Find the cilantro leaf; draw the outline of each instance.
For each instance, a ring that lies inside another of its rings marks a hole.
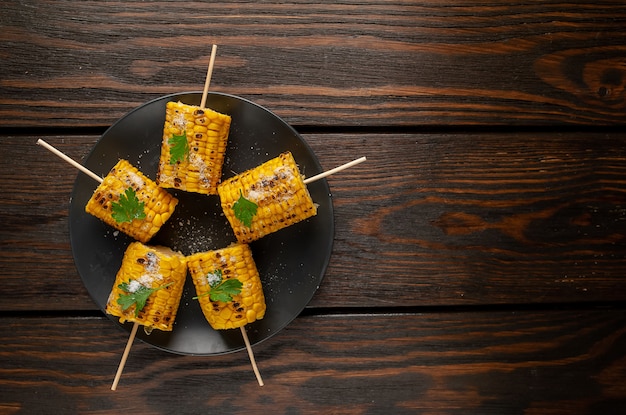
[[[241,281],[235,278],[236,279],[229,279],[225,280],[221,283],[215,287],[211,288],[210,295],[211,301],[218,302],[216,301],[229,302],[233,300],[232,296],[237,295],[241,293],[241,289],[243,285]]]
[[[194,300],[204,296],[209,295],[211,301],[215,302],[219,301],[224,302],[229,302],[233,300],[232,296],[240,294],[243,285],[241,281],[235,278],[226,280],[222,279],[222,272],[219,268],[214,271],[207,274],[207,281],[210,287],[210,290],[201,295],[193,298]]]
[[[132,292],[129,283],[122,283],[117,286],[128,294],[120,294],[116,302],[121,306],[124,311],[134,305],[135,305],[135,316],[137,317],[139,313],[144,307],[149,296],[154,292],[172,284],[172,282],[156,288],[151,288],[141,285]]]
[[[189,153],[189,144],[187,140],[186,132],[185,131],[180,135],[173,134],[173,136],[167,141],[170,146],[170,164],[174,164],[179,161],[181,162],[187,160]]]
[[[121,193],[118,201],[112,203],[112,217],[117,223],[130,222],[135,219],[143,219],[147,216],[144,211],[144,202],[140,202],[133,188],[129,186],[122,195]]]
[[[242,193],[242,191],[240,188],[240,197],[233,205],[233,210],[236,218],[242,222],[246,227],[250,228],[251,226],[253,217],[257,214],[258,205],[257,204],[245,198]]]

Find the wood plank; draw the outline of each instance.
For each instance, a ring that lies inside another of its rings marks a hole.
[[[147,414],[176,413],[205,413],[220,408],[221,413],[343,413],[348,414],[461,413],[465,414],[540,413],[622,413],[626,408],[626,359],[623,352],[626,339],[626,312],[619,310],[571,311],[321,316],[300,317],[276,336],[254,347],[258,364],[265,381],[263,388],[257,385],[245,352],[212,357],[171,355],[138,342],[134,344],[117,392],[109,390],[127,336],[105,318],[0,318],[3,329],[0,345],[0,411],[5,414],[53,412],[95,414],[106,412]]]
[[[3,1],[0,40],[0,127],[108,126],[131,109],[160,95],[202,89],[212,42],[220,45],[211,89],[241,96],[264,105],[294,125],[509,125],[622,125],[626,107],[624,58],[626,34],[617,22],[626,20],[626,6],[621,2],[571,2],[551,1],[514,4],[503,1],[430,1],[288,2],[252,2],[224,1],[217,7],[211,3],[189,2],[172,7],[166,2],[89,2]]]
[[[534,303],[623,300],[626,235],[626,148],[623,135],[521,133],[517,134],[362,135],[306,136],[326,166],[331,166],[352,155],[367,155],[368,162],[355,169],[329,179],[336,209],[336,236],[333,257],[325,280],[312,305],[386,305]],[[364,298],[363,289],[354,290],[354,285],[370,287]]]
[[[369,161],[329,178],[335,212],[336,230],[334,249],[326,276],[310,306],[318,307],[425,306],[485,304],[625,301],[626,209],[626,134],[509,134],[476,133],[470,134],[308,134],[304,136],[326,169],[365,154]],[[35,145],[36,136],[3,136],[0,161],[13,172],[0,178],[0,280],[0,310],[75,310],[95,308],[76,272],[70,250],[67,213],[76,171]],[[97,136],[45,137],[78,161],[89,151]]]
[[[95,305],[91,300],[78,275],[73,260],[69,238],[68,213],[73,184],[77,174],[76,170],[35,144],[39,137],[27,136],[2,136],[1,141],[0,164],[7,170],[0,177],[0,192],[3,196],[0,200],[0,277],[3,281],[0,290],[4,298],[0,305],[1,310],[60,309],[94,309]],[[75,160],[82,160],[98,137],[58,137],[41,137]]]

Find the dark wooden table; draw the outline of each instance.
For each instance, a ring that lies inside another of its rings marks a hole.
[[[626,7],[622,1],[584,2],[531,1],[518,4],[502,1],[217,2],[104,2],[17,0],[2,2],[0,16],[0,414],[76,413],[191,414],[199,413],[362,414],[624,414],[626,410]],[[280,115],[304,137],[326,169],[363,155],[369,160],[353,170],[328,178],[334,201],[336,232],[333,253],[322,284],[305,310],[280,333],[253,348],[266,386],[258,387],[245,352],[208,357],[172,355],[138,341],[133,345],[118,391],[109,390],[127,338],[92,302],[74,266],[68,231],[68,202],[77,172],[34,144],[41,137],[78,161],[84,159],[106,128],[132,109],[164,94],[201,90],[212,43],[220,45],[210,88],[249,99]]]

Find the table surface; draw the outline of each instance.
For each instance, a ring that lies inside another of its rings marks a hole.
[[[413,1],[238,2],[89,2],[28,0],[3,2],[0,17],[0,281],[0,413],[121,413],[152,414],[234,413],[435,414],[531,414],[626,413],[626,6],[620,1],[591,2]],[[109,390],[128,337],[92,301],[75,268],[68,232],[68,207],[77,172],[34,143],[42,138],[76,160],[82,161],[107,128],[130,110],[161,95],[202,89],[213,42],[219,46],[210,89],[247,98],[273,111],[300,132],[325,169],[364,155],[369,161],[328,179],[334,204],[335,236],[331,259],[323,280],[308,306],[281,332],[253,348],[265,386],[258,386],[245,351],[216,356],[180,356],[135,340],[117,391]]]

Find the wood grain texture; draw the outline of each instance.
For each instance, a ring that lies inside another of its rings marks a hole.
[[[254,347],[258,364],[265,381],[264,388],[257,385],[245,352],[211,357],[180,356],[164,353],[139,342],[134,343],[117,392],[109,390],[127,336],[104,318],[0,318],[3,328],[0,346],[0,410],[3,414],[22,413],[47,413],[50,408],[66,413],[194,414],[207,412],[264,414],[269,412],[291,414],[320,413],[359,414],[497,414],[508,413],[551,414],[622,413],[626,407],[626,387],[622,381],[626,375],[626,362],[623,351],[626,344],[626,314],[623,310],[506,313],[465,313],[326,316],[299,318],[276,336]]]
[[[0,10],[0,414],[188,414],[205,413],[386,415],[391,414],[626,414],[626,131],[626,4],[622,1],[528,1],[516,4],[500,0],[225,1],[220,2],[4,0]],[[325,277],[307,309],[278,334],[253,348],[266,386],[258,387],[245,352],[210,357],[172,355],[135,340],[117,393],[109,390],[128,335],[96,309],[74,268],[68,226],[68,207],[77,171],[34,144],[41,137],[78,161],[87,155],[103,130],[134,108],[161,95],[202,89],[212,43],[220,45],[210,89],[245,97],[270,109],[301,131],[325,169],[365,155],[369,161],[328,178],[333,200],[336,229],[333,251]]]
[[[0,292],[6,296],[0,302],[0,310],[62,309],[94,309],[95,305],[84,288],[75,268],[70,246],[68,220],[68,212],[73,185],[77,173],[75,169],[37,145],[37,137],[27,136],[4,137],[0,138],[0,164],[5,172],[0,181],[0,192],[3,196],[0,200],[0,263],[0,278],[3,282]],[[98,137],[58,137],[42,137],[71,158],[80,161],[87,153]]]
[[[368,1],[220,2],[187,2],[176,4],[154,1],[3,1],[0,22],[0,127],[108,126],[132,108],[164,94],[201,89],[212,43],[220,44],[211,89],[246,97],[266,106],[294,125],[503,125],[623,125],[626,106],[626,31],[626,5],[621,1],[593,2],[534,1],[517,4],[500,1]]]
[[[626,248],[626,134],[473,133],[469,134],[304,134],[325,170],[360,156],[367,156],[367,162],[329,178],[335,212],[336,231],[334,249],[326,276],[310,306],[315,307],[376,307],[626,301],[624,270]],[[94,308],[74,268],[68,236],[67,214],[75,170],[36,145],[36,136],[0,136],[0,161],[13,172],[2,181],[0,208],[0,310],[77,310]],[[49,142],[80,161],[98,138],[90,136],[46,137]]]
[[[626,248],[626,173],[624,136],[573,134],[480,134],[440,135],[319,136],[321,147],[311,136],[317,156],[329,165],[347,154],[365,154],[369,161],[361,167],[329,179],[336,209],[337,236],[328,276],[313,304],[326,306],[329,294],[333,305],[390,305],[532,303],[624,299],[614,288],[624,286],[623,270]],[[364,295],[361,284],[367,287]]]

